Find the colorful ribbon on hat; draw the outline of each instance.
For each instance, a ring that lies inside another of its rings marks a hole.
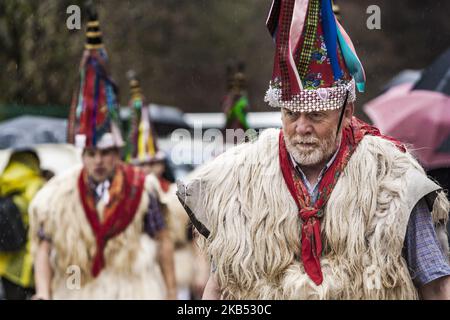
[[[359,92],[364,92],[366,79],[364,69],[357,55],[351,40],[350,38],[338,21],[336,19],[338,40],[345,63],[350,73],[355,80],[356,86]]]
[[[289,101],[293,95],[297,94],[303,89],[305,77],[310,67],[311,52],[310,47],[316,41],[307,37],[311,31],[312,25],[307,25],[307,18],[318,22],[320,14],[321,20],[321,27],[334,81],[342,79],[346,73],[339,61],[339,51],[341,51],[343,60],[350,74],[355,80],[358,91],[363,92],[365,88],[365,77],[364,70],[350,39],[336,18],[332,8],[332,0],[274,0],[272,4],[266,24],[270,33],[276,42],[276,47],[272,79],[281,84],[282,100]],[[294,61],[294,53],[299,53],[300,61]],[[299,42],[303,33],[303,44]],[[308,31],[304,28],[308,26]]]
[[[153,158],[156,153],[156,142],[154,139],[153,129],[151,125],[149,110],[148,106],[143,106],[141,112],[141,120],[139,124],[138,136],[137,153],[137,158],[140,160],[144,160],[148,158]]]
[[[321,6],[322,24],[325,43],[327,50],[327,54],[330,60],[333,72],[334,79],[337,80],[341,79],[343,75],[343,71],[341,69],[339,65],[337,50],[337,44],[338,46],[337,37],[337,31],[336,22],[332,8],[331,0],[321,0]]]
[[[86,136],[86,147],[91,146],[95,147],[103,134],[111,130],[111,120],[119,124],[115,90],[115,85],[106,73],[105,66],[107,62],[107,56],[104,48],[93,50],[86,50],[80,66],[80,92],[79,92],[76,112],[79,125],[77,132]]]

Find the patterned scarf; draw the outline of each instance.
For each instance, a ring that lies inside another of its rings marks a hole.
[[[331,166],[327,170],[319,184],[319,192],[317,201],[312,205],[311,199],[306,187],[290,159],[284,140],[283,132],[281,131],[279,137],[279,154],[280,164],[283,176],[289,190],[299,210],[299,216],[302,221],[301,240],[301,256],[305,271],[316,285],[321,285],[323,278],[320,262],[320,257],[322,253],[322,244],[320,232],[320,220],[324,213],[325,206],[341,174],[344,170],[348,162],[359,143],[366,135],[378,136],[393,142],[402,152],[406,151],[405,147],[398,141],[387,136],[382,135],[378,129],[365,123],[353,116],[350,127],[344,128],[340,147],[335,159]]]
[[[105,265],[104,251],[107,241],[124,231],[133,220],[140,202],[144,187],[145,176],[142,171],[132,166],[121,164],[117,168],[109,190],[110,195],[108,204],[105,206],[103,218],[101,222],[96,207],[95,194],[95,190],[89,187],[88,175],[86,169],[83,169],[78,180],[78,187],[82,205],[95,237],[97,246],[92,267],[92,276],[97,277]]]

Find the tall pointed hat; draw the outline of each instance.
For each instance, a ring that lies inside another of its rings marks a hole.
[[[276,44],[272,81],[264,99],[270,106],[285,108],[295,111],[306,112],[338,109],[342,107],[346,99],[352,103],[356,98],[355,86],[360,92],[364,92],[365,76],[363,68],[349,37],[336,18],[331,0],[274,0],[272,4],[266,24]]]
[[[107,68],[108,58],[102,39],[98,17],[94,9],[90,8],[89,13],[89,20],[87,24],[86,39],[85,48],[80,66],[80,81],[78,93],[75,99],[75,103],[73,131],[74,137],[68,137],[74,142],[76,146],[82,148],[93,147],[103,149],[114,147],[123,147],[124,143],[120,129],[120,122],[117,101],[117,88],[109,76]]]
[[[131,92],[130,106],[132,110],[132,127],[130,131],[129,141],[131,146],[131,154],[129,158],[129,161],[134,164],[139,164],[156,162],[165,160],[165,154],[158,149],[156,130],[155,129],[150,114],[150,107],[144,104],[144,99],[139,81],[133,75],[130,81],[130,94]]]

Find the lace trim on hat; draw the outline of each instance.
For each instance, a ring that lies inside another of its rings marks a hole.
[[[355,87],[355,82],[353,78],[351,81],[340,81],[334,86],[329,88],[307,89],[301,90],[299,94],[293,95],[290,100],[284,101],[282,99],[282,94],[281,83],[271,81],[265,96],[264,101],[268,103],[271,107],[278,108],[286,108],[295,112],[307,112],[333,110],[339,109],[343,106],[347,92],[349,92],[348,101],[352,102],[356,100]]]

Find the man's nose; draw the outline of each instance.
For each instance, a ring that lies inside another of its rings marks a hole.
[[[94,157],[94,160],[96,164],[100,164],[102,161],[102,155],[100,153],[96,153]]]
[[[303,112],[297,119],[295,122],[295,127],[296,133],[300,135],[304,135],[311,134],[313,130],[311,123],[307,117]]]

